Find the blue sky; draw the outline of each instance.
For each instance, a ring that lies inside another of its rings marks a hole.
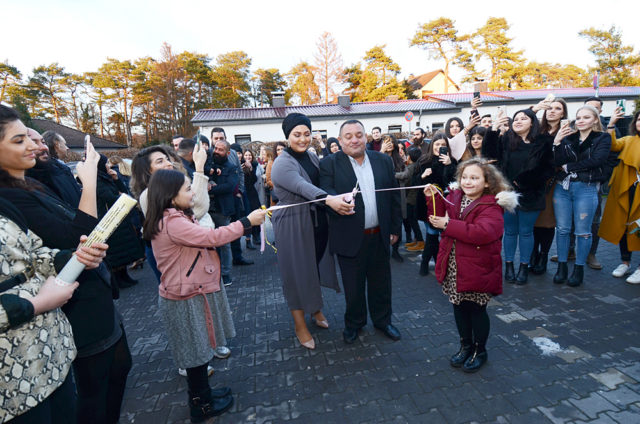
[[[419,74],[439,68],[439,63],[429,60],[426,51],[408,45],[419,24],[443,16],[454,19],[461,32],[470,32],[484,24],[489,16],[505,17],[511,25],[510,36],[514,38],[513,47],[524,50],[526,59],[573,64],[584,67],[594,64],[593,56],[587,51],[587,42],[577,36],[579,30],[592,26],[605,30],[615,23],[622,31],[625,44],[640,42],[640,27],[635,2],[621,0],[568,2],[547,0],[519,2],[501,0],[418,2],[378,1],[235,1],[138,1],[134,0],[88,1],[48,1],[3,2],[3,29],[6,41],[0,47],[0,61],[6,60],[27,74],[37,65],[58,62],[69,71],[79,73],[97,69],[107,58],[132,59],[144,56],[159,57],[161,44],[165,41],[172,45],[174,52],[194,51],[212,56],[234,50],[245,50],[253,60],[253,68],[275,67],[285,72],[300,60],[313,61],[316,40],[323,31],[330,31],[336,40],[346,66],[357,62],[367,50],[377,44],[387,44],[386,52],[402,67],[402,75]]]

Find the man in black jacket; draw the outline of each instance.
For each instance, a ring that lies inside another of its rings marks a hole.
[[[393,340],[400,340],[401,334],[391,323],[391,273],[389,260],[390,245],[397,241],[401,228],[400,195],[398,191],[375,191],[377,190],[397,187],[392,161],[389,156],[370,150],[366,150],[366,135],[363,124],[355,119],[341,124],[339,140],[342,150],[323,159],[320,164],[320,187],[330,194],[336,195],[351,192],[357,186],[360,190],[353,199],[355,206],[351,214],[341,215],[331,212],[329,218],[329,243],[331,252],[337,254],[343,280],[346,302],[344,341],[351,344],[356,340],[358,332],[367,322],[367,299],[373,325]]]
[[[81,195],[81,188],[70,169],[59,161],[51,158],[48,148],[44,141],[43,137],[36,131],[32,129],[28,129],[29,136],[40,148],[36,157],[36,165],[27,171],[26,176],[33,178],[46,186],[69,205],[75,208],[78,207]]]

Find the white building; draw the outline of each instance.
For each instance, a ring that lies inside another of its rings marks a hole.
[[[452,117],[460,117],[466,124],[470,114],[470,103],[474,93],[429,94],[428,99],[350,103],[348,96],[340,96],[338,104],[327,104],[304,106],[284,106],[283,99],[273,99],[276,106],[280,100],[280,107],[229,109],[202,109],[191,119],[195,126],[199,127],[203,135],[210,136],[213,127],[223,127],[229,141],[243,144],[255,141],[270,142],[284,140],[281,124],[285,116],[294,112],[303,113],[311,119],[314,131],[318,131],[325,137],[337,137],[340,125],[346,120],[357,119],[363,123],[368,134],[374,126],[380,127],[383,133],[409,132],[419,127],[432,131],[443,127],[445,122]],[[481,99],[484,104],[478,109],[481,115],[490,114],[495,117],[499,107],[504,107],[508,115],[512,116],[516,111],[533,105],[544,99],[550,93],[562,98],[568,103],[569,117],[574,117],[577,110],[587,98],[595,96],[595,90],[591,88],[572,88],[568,89],[549,89],[482,92]],[[633,101],[640,96],[640,87],[604,87],[599,89],[599,96],[603,101],[603,116],[610,116],[616,107],[616,100],[626,100],[626,113],[631,114],[634,108]]]

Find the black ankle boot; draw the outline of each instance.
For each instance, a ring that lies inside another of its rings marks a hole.
[[[199,396],[194,396],[193,394],[189,393],[190,418],[192,423],[196,423],[201,422],[209,418],[220,415],[232,407],[234,402],[232,395],[225,396],[220,398],[215,398],[211,396],[210,388],[206,393]]]
[[[567,282],[568,272],[567,262],[558,262],[558,266],[557,271],[552,281],[556,284],[562,284]]]
[[[532,252],[529,262],[528,266],[529,270],[532,270],[537,262],[538,261],[539,253],[538,251],[534,249]]]
[[[421,262],[420,266],[419,275],[424,276],[430,275],[429,274],[429,259],[422,259]]]
[[[583,283],[584,271],[584,265],[574,265],[574,268],[572,274],[567,283],[568,286],[575,287],[579,286]]]
[[[466,360],[472,355],[473,351],[473,347],[472,343],[468,340],[461,339],[461,343],[459,351],[450,358],[450,365],[453,367],[458,368],[462,367]]]
[[[472,355],[464,362],[463,367],[463,371],[469,373],[473,373],[479,370],[486,362],[488,358],[488,355],[484,347],[476,343],[475,348]]]
[[[112,270],[113,279],[116,283],[118,287],[122,289],[131,287],[137,283],[137,281],[130,278],[126,272],[126,270],[122,268]]]
[[[516,279],[516,284],[520,285],[524,285],[527,284],[528,280],[528,270],[529,272],[528,264],[521,263],[519,269]]]
[[[540,253],[537,258],[537,261],[531,271],[536,275],[541,275],[545,273],[546,273],[548,257],[548,253]]]
[[[506,282],[509,283],[515,283],[515,278],[516,280],[514,266],[513,262],[505,262],[505,272],[504,277]]]
[[[392,247],[392,252],[391,257],[398,262],[401,263],[403,262],[403,257],[399,254],[398,249],[398,244],[400,243],[395,243],[397,244]]]
[[[134,285],[138,283],[138,280],[133,279],[128,273],[126,268],[125,266],[122,270],[122,276],[123,280],[127,282],[131,285]]]

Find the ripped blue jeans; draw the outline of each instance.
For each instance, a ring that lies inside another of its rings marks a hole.
[[[598,193],[599,183],[586,183],[572,180],[568,190],[563,189],[561,184],[557,183],[553,196],[553,201],[556,224],[556,237],[558,262],[567,262],[569,247],[569,240],[573,223],[575,227],[576,243],[576,265],[585,265],[592,241],[591,226],[598,203]]]

